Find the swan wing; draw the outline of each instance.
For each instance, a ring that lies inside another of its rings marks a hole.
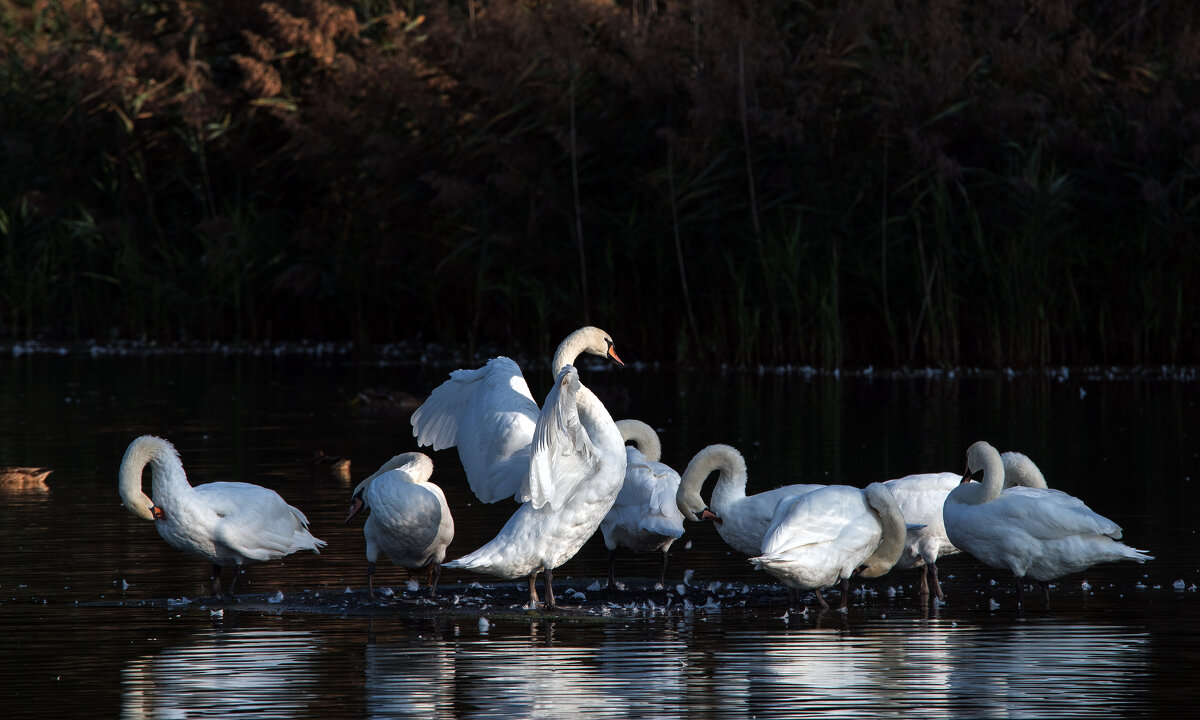
[[[828,486],[798,497],[786,498],[780,502],[763,543],[762,556],[778,556],[793,552],[805,546],[816,545],[837,541],[864,520],[868,514],[861,490],[845,486]]]
[[[261,561],[272,560],[302,549],[316,550],[324,546],[324,542],[312,537],[307,528],[308,520],[301,511],[285,502],[275,491],[255,485],[237,482],[219,482],[195,486],[196,497],[207,507],[214,542],[224,546],[251,560]]]
[[[1122,535],[1121,528],[1113,521],[1093,511],[1080,499],[1058,490],[1015,486],[1004,490],[999,497],[986,505],[995,506],[998,520],[1010,527],[1021,529],[1033,536],[1048,540],[1083,534],[1105,535],[1119,540]]]
[[[661,462],[648,461],[642,453],[633,447],[627,447],[627,461],[625,477],[619,493],[606,521],[668,537],[680,537],[683,533],[683,516],[677,505],[676,496],[681,478],[673,469]]]
[[[521,499],[530,502],[534,509],[547,505],[554,509],[570,498],[580,483],[594,473],[600,461],[599,455],[582,424],[578,413],[577,398],[582,387],[575,367],[567,365],[562,370],[546,398],[544,408],[536,423],[531,452],[529,478]]]
[[[411,422],[418,445],[440,450],[457,446],[471,489],[482,502],[491,503],[510,497],[519,499],[528,480],[530,444],[539,415],[539,409],[517,364],[508,357],[492,358],[483,368],[453,371],[449,379],[434,390],[412,417]]]

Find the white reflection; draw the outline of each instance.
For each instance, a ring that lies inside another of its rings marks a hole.
[[[701,703],[756,717],[791,717],[799,709],[834,717],[984,717],[1125,716],[1149,703],[1145,688],[1149,672],[1149,634],[1123,627],[1017,623],[991,627],[956,627],[950,622],[884,624],[855,636],[832,630],[805,629],[782,634],[744,635],[730,639],[727,650],[715,654],[711,661],[717,672]]]
[[[318,695],[316,661],[318,651],[316,635],[312,633],[262,630],[214,630],[199,636],[191,645],[169,648],[158,654],[133,660],[122,671],[122,717],[127,719],[150,718],[183,718],[248,714],[256,718],[293,717]]]
[[[451,718],[455,716],[453,704],[455,672],[452,648],[440,643],[429,646],[370,644],[366,650],[366,705],[369,718]]]

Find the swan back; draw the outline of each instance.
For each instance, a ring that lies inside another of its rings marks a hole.
[[[747,479],[746,463],[741,453],[730,445],[714,444],[706,447],[697,453],[689,463],[681,477],[681,481],[676,497],[677,504],[681,512],[691,521],[699,521],[698,514],[708,507],[701,496],[702,486],[709,475],[716,470],[720,470],[720,476],[717,482],[718,486],[725,485],[727,492],[744,496]]]
[[[408,481],[413,483],[428,482],[433,472],[433,462],[426,454],[417,452],[410,452],[394,456],[383,464],[380,468],[361,482],[352,493],[352,497],[360,497],[366,498],[366,492],[372,483],[382,475],[392,470],[401,469]]]
[[[623,419],[615,423],[623,439],[627,443],[632,442],[637,448],[646,461],[655,462],[661,460],[661,442],[655,430],[648,424],[635,419]]]
[[[610,335],[597,327],[585,326],[573,332],[564,339],[557,349],[552,361],[552,372],[557,377],[563,368],[568,365],[573,365],[580,354],[585,353],[605,357],[620,366],[624,365],[615,352],[613,342]]]
[[[1013,451],[1008,451],[1001,454],[1001,459],[1004,469],[1004,488],[1016,486],[1043,489],[1048,487],[1046,480],[1038,467],[1029,457],[1022,453]]]

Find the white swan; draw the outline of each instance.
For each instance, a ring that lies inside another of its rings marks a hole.
[[[662,444],[653,428],[639,420],[625,419],[616,423],[623,439],[635,445],[626,447],[627,461],[625,479],[613,506],[599,525],[608,551],[608,587],[624,589],[615,578],[615,558],[618,548],[625,548],[635,552],[656,551],[661,552],[660,574],[656,589],[663,588],[670,546],[684,533],[683,516],[676,503],[676,496],[680,483],[680,475],[674,470],[660,461]]]
[[[857,571],[865,578],[875,578],[887,573],[895,564],[903,549],[907,522],[891,492],[884,483],[873,483],[864,489],[838,485],[823,487],[803,495],[781,501],[763,541],[760,556],[749,559],[753,564],[779,578],[789,587],[801,590],[814,590],[822,609],[829,608],[819,590],[841,581],[842,591],[839,609],[845,609],[848,602],[848,579]]]
[[[968,448],[966,471],[961,484],[948,495],[943,510],[946,533],[952,543],[990,567],[1009,569],[1017,579],[1017,603],[1023,603],[1023,577],[1030,576],[1041,584],[1045,608],[1049,608],[1049,581],[1103,562],[1126,560],[1142,563],[1154,557],[1119,542],[1123,532],[1117,524],[1091,510],[1081,500],[1057,490],[1017,487],[1002,490],[1005,478],[1005,468],[999,452],[987,442],[979,441]]]
[[[137,438],[128,447],[119,469],[119,492],[125,506],[138,517],[154,521],[159,534],[169,545],[212,562],[212,590],[214,596],[221,596],[221,566],[233,566],[237,570],[226,594],[231,597],[244,563],[274,560],[301,550],[318,551],[327,544],[309,533],[307,519],[301,511],[287,503],[273,490],[243,482],[212,482],[193,487],[188,482],[177,449],[166,439],[147,435]],[[142,491],[142,472],[148,464],[151,470],[153,500]]]
[[[954,472],[914,474],[884,482],[892,492],[909,526],[906,537],[904,550],[896,565],[897,569],[917,568],[920,574],[919,593],[923,596],[929,596],[931,588],[937,600],[945,598],[938,577],[937,560],[961,552],[946,535],[942,511],[946,496],[961,483],[961,476]],[[1016,485],[1037,488],[1047,488],[1044,477],[1036,465],[1026,456],[1017,452],[1005,452],[1001,456],[1005,469],[1005,487]]]
[[[410,452],[393,457],[356,487],[346,524],[366,507],[371,510],[363,529],[366,545],[369,597],[374,598],[373,578],[380,553],[386,554],[394,564],[412,573],[428,567],[430,595],[435,595],[441,564],[454,534],[453,518],[442,490],[429,480],[433,472],[433,461],[424,453]]]
[[[622,485],[626,470],[626,451],[621,435],[603,404],[578,380],[578,371],[569,364],[563,368],[548,395],[535,428],[530,459],[529,499],[521,505],[493,540],[468,555],[443,566],[447,568],[461,568],[505,578],[529,577],[530,607],[535,607],[538,601],[535,585],[536,572],[544,571],[547,607],[556,607],[552,586],[553,569],[570,559],[590,537],[611,508]]]
[[[490,360],[483,368],[452,371],[449,379],[436,388],[412,416],[410,421],[419,446],[430,446],[436,451],[456,446],[472,490],[482,502],[491,503],[510,497],[521,503],[530,498],[527,492],[530,446],[540,411],[517,364],[509,358],[501,356]],[[624,365],[616,354],[610,336],[596,327],[583,327],[570,334],[559,346],[552,361],[552,376],[557,378],[563,367],[574,364],[577,357],[584,352],[607,358],[618,365]]]
[[[677,496],[678,507],[689,520],[712,519],[724,541],[739,552],[751,557],[760,555],[764,535],[771,523],[776,506],[784,498],[808,493],[825,486],[817,484],[798,484],[781,487],[750,496],[746,496],[747,472],[745,460],[739,451],[729,445],[713,444],[704,448],[694,456],[683,473]],[[719,471],[719,476],[713,489],[710,503],[707,508],[700,494],[703,483],[713,471]]]

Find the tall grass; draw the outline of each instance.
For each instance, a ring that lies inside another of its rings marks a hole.
[[[876,0],[660,3],[259,0],[0,0],[0,338],[203,340],[346,339],[367,346],[403,337],[546,350],[586,318],[616,334],[633,359],[742,364],[1021,366],[1198,362],[1200,230],[1200,10],[1187,0],[1096,4],[1064,0],[1026,7],[1003,0],[889,3]]]

